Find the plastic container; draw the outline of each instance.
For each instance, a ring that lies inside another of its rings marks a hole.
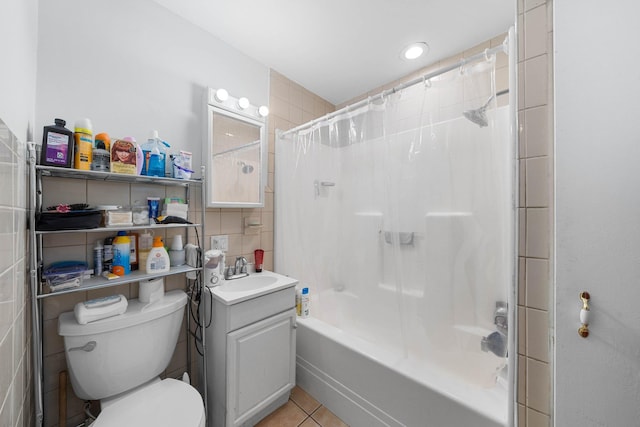
[[[82,284],[87,267],[86,263],[73,261],[63,261],[50,264],[43,272],[43,277],[52,292],[58,291],[71,288],[78,287]]]
[[[133,219],[133,225],[149,225],[149,210],[148,206],[144,205],[137,204],[132,207]]]
[[[149,274],[167,272],[170,270],[170,261],[168,253],[164,247],[161,237],[158,236],[154,238],[153,247],[149,253],[148,258],[146,264],[146,273]]]
[[[306,287],[301,289],[301,303],[300,316],[301,318],[305,318],[309,317],[310,311],[310,307],[309,288]]]
[[[92,156],[91,170],[97,171],[110,172],[110,154],[106,147],[105,142],[96,140],[96,148],[93,149]]]
[[[96,245],[93,250],[94,270],[94,275],[99,277],[102,273],[103,269],[103,265],[104,247],[101,240],[96,241]]]
[[[69,168],[73,167],[74,145],[73,133],[69,129],[65,128],[66,120],[55,118],[55,125],[45,126],[43,132],[43,138],[40,156],[40,165],[55,166]]]
[[[117,236],[113,241],[113,251],[114,255],[112,272],[117,275],[122,276],[130,273],[131,271],[130,259],[131,241],[126,231],[119,231]]]
[[[150,252],[153,246],[153,233],[148,230],[146,230],[139,235],[138,242],[138,260],[140,269],[146,268],[146,263]]]
[[[147,197],[148,206],[150,222],[159,216],[160,197]]]
[[[77,120],[75,124],[75,130],[74,134],[75,142],[75,160],[74,165],[75,169],[86,170],[91,170],[93,148],[94,146],[91,121],[85,118]]]
[[[159,139],[157,130],[153,130],[148,140],[142,147],[144,158],[143,166],[141,172],[142,175],[152,176],[165,177],[166,163],[166,150],[167,144]]]
[[[76,319],[79,324],[84,325],[91,322],[114,316],[120,315],[125,313],[128,305],[127,298],[123,295],[119,294],[95,299],[83,302],[77,303],[74,308],[74,314]]]

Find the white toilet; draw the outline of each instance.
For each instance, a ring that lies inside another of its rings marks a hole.
[[[77,322],[73,312],[62,313],[59,318],[59,334],[64,338],[65,354],[73,388],[77,397],[87,400],[100,400],[102,411],[92,426],[101,427],[151,426],[182,427],[205,427],[205,412],[202,397],[195,388],[184,382],[173,379],[160,380],[159,376],[169,364],[177,342],[188,297],[181,289],[166,293],[162,299],[150,305],[143,303],[136,299],[129,300],[127,310],[124,314],[82,325]]]

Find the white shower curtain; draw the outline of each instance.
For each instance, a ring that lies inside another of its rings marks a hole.
[[[513,278],[513,181],[514,159],[508,108],[496,108],[495,59],[491,58],[441,75],[319,121],[299,131],[280,134],[276,143],[276,270],[296,278],[311,291],[313,316],[381,347],[404,359],[429,360],[465,380],[491,388],[507,359],[479,350],[482,338],[495,331],[494,312],[496,301],[507,301]],[[487,126],[482,126],[467,119],[463,113],[486,105]]]

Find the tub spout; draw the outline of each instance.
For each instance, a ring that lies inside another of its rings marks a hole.
[[[498,331],[496,331],[481,339],[481,350],[484,352],[491,352],[499,357],[507,357],[507,340],[505,335]]]

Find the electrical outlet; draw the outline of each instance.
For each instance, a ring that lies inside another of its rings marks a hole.
[[[227,253],[229,244],[228,241],[228,235],[217,235],[211,237],[211,249],[213,250],[217,249],[222,251]]]

